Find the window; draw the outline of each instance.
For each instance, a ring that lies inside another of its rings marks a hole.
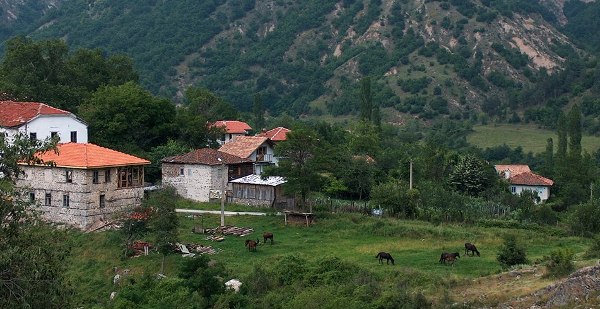
[[[118,170],[118,187],[120,188],[131,187],[142,186],[144,179],[144,172],[143,167],[137,166],[130,166],[128,167],[120,167]]]
[[[111,180],[111,171],[110,169],[106,169],[105,172],[104,176],[105,180],[105,183],[109,183]]]
[[[184,176],[184,168],[180,168],[179,174],[180,176]]]
[[[68,208],[69,206],[69,201],[70,203],[69,196],[68,194],[64,194],[63,197],[63,207]]]
[[[34,141],[37,140],[37,133],[33,132],[32,132],[29,134],[30,140]]]
[[[50,136],[51,134],[51,139],[54,139],[52,140],[57,139],[59,142],[60,140],[60,136],[59,138],[58,132],[49,132],[51,133]]]
[[[99,182],[99,171],[95,170],[94,172],[93,170],[93,179],[92,179],[94,184],[98,184]]]
[[[77,143],[77,131],[71,131],[70,134],[70,141],[73,143]]]
[[[29,192],[29,201],[30,203],[34,203],[35,201],[35,192]]]
[[[512,193],[516,193],[516,187],[515,186],[511,186],[511,191]]]
[[[73,181],[73,172],[70,170],[66,170],[65,173],[65,181],[68,183],[72,183]]]
[[[45,193],[45,206],[51,206],[51,202],[52,198],[51,197],[51,193]]]
[[[100,194],[99,199],[99,208],[105,208],[105,194]]]

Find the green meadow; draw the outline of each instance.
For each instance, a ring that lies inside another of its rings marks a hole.
[[[492,124],[483,126],[473,126],[473,132],[466,138],[469,143],[484,149],[490,147],[499,146],[505,144],[513,148],[521,146],[525,153],[531,152],[536,153],[540,153],[544,151],[546,147],[547,139],[552,138],[556,146],[557,138],[556,132],[549,130],[541,129],[533,125],[526,125]],[[600,137],[585,135],[582,138],[582,146],[584,150],[590,153],[597,151],[600,146]]]
[[[240,278],[243,282],[258,265],[267,268],[277,260],[297,256],[313,264],[320,259],[334,257],[352,265],[373,272],[378,279],[389,284],[403,282],[412,290],[421,292],[435,303],[447,303],[449,299],[459,299],[458,289],[466,289],[471,293],[484,293],[486,286],[470,286],[471,281],[489,278],[504,271],[495,259],[505,234],[514,234],[527,248],[527,254],[531,263],[542,265],[551,252],[558,249],[569,249],[575,252],[576,265],[580,266],[592,264],[591,260],[582,259],[582,253],[591,245],[588,239],[567,236],[560,228],[506,228],[448,224],[436,225],[426,222],[399,220],[391,218],[376,218],[355,214],[335,214],[323,213],[318,215],[313,226],[291,225],[285,226],[283,216],[274,215],[260,216],[233,216],[225,218],[225,224],[253,228],[254,232],[246,237],[228,236],[222,242],[214,242],[206,239],[207,235],[191,233],[192,228],[201,225],[205,228],[218,226],[221,218],[217,215],[205,215],[196,218],[181,214],[179,234],[182,243],[194,243],[217,248],[219,252],[209,257],[224,266],[230,278]],[[153,252],[149,255],[130,258],[122,258],[122,239],[119,230],[85,234],[71,231],[74,243],[72,249],[73,256],[68,273],[79,304],[91,304],[106,305],[111,292],[119,289],[112,284],[114,267],[131,270],[127,276],[159,273],[162,257],[159,253]],[[166,276],[174,276],[177,268],[186,258],[177,254],[167,255],[165,271]],[[442,251],[460,252],[461,256],[454,266],[442,265],[438,261]],[[512,286],[520,293],[530,292],[532,288],[547,285],[550,281],[539,276],[534,283],[528,282],[526,286]],[[395,260],[395,265],[379,264],[375,256],[380,251],[390,252]],[[465,242],[476,243],[482,257],[463,256]],[[245,239],[261,239],[256,252],[249,252],[244,245]],[[274,244],[263,244],[262,234],[265,230],[274,233]],[[488,301],[495,303],[520,295],[509,292]],[[143,240],[152,241],[150,236]]]

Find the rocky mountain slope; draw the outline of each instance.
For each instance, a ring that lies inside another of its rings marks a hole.
[[[175,4],[164,1],[94,1],[24,0],[10,7],[9,1],[1,1],[5,24],[15,15],[19,21],[19,9],[30,8],[43,17],[20,29],[35,38],[64,38],[73,47],[101,48],[111,53],[126,53],[136,61],[143,84],[157,94],[180,99],[185,89],[192,85],[200,85],[223,96],[239,108],[249,111],[254,93],[261,93],[270,113],[353,115],[357,110],[357,81],[366,76],[374,80],[375,102],[391,112],[424,119],[440,117],[469,118],[482,111],[492,116],[505,116],[545,102],[522,103],[518,96],[525,89],[536,86],[546,76],[561,72],[572,55],[585,56],[586,52],[574,46],[573,40],[558,30],[569,22],[563,11],[565,0],[516,1],[460,0],[309,0],[297,1],[275,0],[243,0],[179,1]]]

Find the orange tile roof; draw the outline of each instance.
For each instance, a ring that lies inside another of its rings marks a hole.
[[[82,169],[137,165],[146,165],[151,163],[147,160],[143,159],[114,150],[89,143],[66,143],[57,145],[58,153],[52,151],[43,153],[37,156],[45,162],[53,161],[57,167],[83,168]]]
[[[40,115],[72,115],[72,113],[52,107],[42,103],[30,102],[0,101],[0,126],[5,127],[12,127],[19,126],[30,121]]]
[[[223,120],[221,121],[217,121],[212,124],[212,126],[217,127],[224,127],[227,134],[247,134],[249,130],[253,129],[246,123],[241,121],[233,120]]]
[[[163,159],[162,162],[167,163],[197,164],[212,165],[219,165],[223,163],[228,164],[237,164],[251,162],[250,160],[242,158],[238,156],[219,151],[215,149],[205,148],[201,149],[198,149],[188,153],[176,156],[168,157]],[[221,157],[222,161],[217,160]]]
[[[513,176],[523,173],[527,172],[531,172],[531,171],[528,165],[520,164],[515,164],[513,165],[496,165],[494,166],[497,172],[500,173],[506,171],[510,171],[510,175]]]
[[[286,140],[286,134],[291,131],[291,130],[284,127],[278,127],[268,131],[258,134],[258,136],[262,136],[270,138],[273,141],[282,141]]]
[[[553,181],[549,179],[539,175],[529,172],[525,172],[514,176],[510,177],[509,182],[512,184],[524,185],[537,186],[553,186]]]
[[[233,140],[229,142],[222,145],[219,151],[231,154],[243,158],[247,158],[258,148],[265,142],[269,141],[268,137],[254,136],[236,136]]]

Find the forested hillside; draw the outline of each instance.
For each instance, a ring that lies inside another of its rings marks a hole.
[[[3,22],[11,27],[5,34],[25,33],[35,39],[62,38],[72,48],[99,48],[111,54],[123,53],[133,59],[142,85],[155,94],[181,101],[185,89],[192,85],[204,87],[223,97],[241,111],[250,112],[254,94],[260,93],[268,112],[275,115],[284,112],[295,116],[307,114],[354,115],[358,112],[357,81],[366,76],[372,77],[375,104],[386,109],[386,122],[402,123],[408,118],[430,119],[445,118],[485,121],[491,119],[506,122],[534,122],[553,129],[560,111],[573,102],[581,102],[586,119],[586,128],[593,133],[599,131],[597,102],[597,45],[595,17],[600,4],[571,1],[444,0],[440,1],[386,0],[299,1],[229,0],[189,1],[92,1],[75,0],[71,1],[23,1],[15,22],[5,15]]]

